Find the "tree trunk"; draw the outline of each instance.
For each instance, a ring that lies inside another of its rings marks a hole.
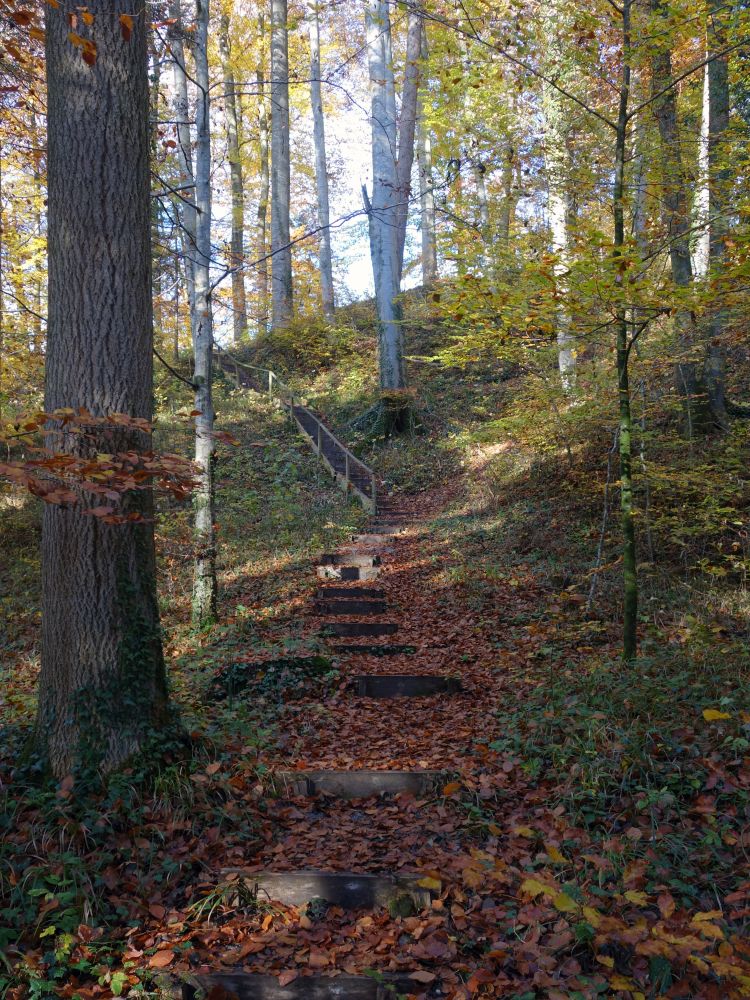
[[[381,391],[390,399],[406,386],[401,310],[398,300],[399,290],[397,221],[398,186],[394,153],[396,132],[395,109],[391,97],[394,92],[392,62],[389,58],[390,46],[390,24],[387,0],[367,0],[366,23],[371,102],[373,186],[371,201],[365,196],[369,225],[370,243],[379,331],[378,344],[379,377]],[[396,411],[388,424],[398,425],[402,420]],[[398,428],[388,426],[386,430]]]
[[[684,403],[685,432],[688,438],[706,429],[708,413],[702,367],[697,361],[698,339],[693,312],[684,300],[693,280],[689,241],[690,227],[686,182],[683,168],[677,111],[677,95],[673,84],[671,51],[661,48],[653,54],[651,64],[654,113],[658,123],[661,151],[663,217],[666,226],[673,283],[677,290],[678,301],[675,316],[679,355],[675,370],[676,388]],[[651,0],[653,12],[664,15],[665,11],[663,0]]]
[[[421,68],[420,64],[422,47],[423,27],[422,17],[418,10],[410,10],[408,18],[406,55],[400,117],[398,132],[398,148],[396,170],[397,194],[396,216],[397,220],[397,258],[399,284],[402,277],[406,233],[411,195],[411,181],[414,158],[414,151],[418,96]]]
[[[625,661],[632,661],[637,654],[637,623],[638,599],[637,560],[633,504],[632,459],[632,426],[629,378],[629,360],[628,315],[624,304],[619,304],[616,318],[616,348],[619,403],[619,442],[621,517],[623,537],[623,578],[624,588],[623,657]],[[631,0],[622,0],[622,70],[615,144],[615,171],[613,197],[614,235],[613,256],[617,264],[616,283],[619,289],[623,288],[627,264],[622,260],[625,245],[625,166],[631,74]]]
[[[424,115],[424,99],[420,92],[417,113],[417,141],[419,172],[422,250],[422,277],[425,288],[433,285],[438,275],[435,202],[432,167],[432,147],[430,130]],[[421,57],[424,62],[428,57],[426,27],[422,21]]]
[[[233,330],[233,339],[236,344],[247,337],[248,325],[244,268],[244,187],[242,161],[240,151],[239,128],[234,70],[231,61],[229,16],[223,12],[220,21],[219,46],[222,64],[231,194],[231,247]]]
[[[274,329],[285,327],[293,317],[292,259],[290,241],[290,175],[288,53],[287,0],[271,0],[271,242],[272,264],[272,325]]]
[[[150,420],[152,411],[152,342],[148,89],[145,13],[122,0],[92,0],[87,7],[95,19],[86,33],[97,46],[96,63],[88,66],[68,39],[69,23],[61,10],[46,10],[46,67],[48,91],[48,223],[49,303],[45,409],[86,407],[96,417],[117,411]],[[138,491],[123,497],[123,509],[146,515],[146,522],[107,526],[98,518],[48,503],[44,509],[42,551],[42,652],[36,741],[58,779],[82,765],[107,771],[119,766],[168,720],[167,690],[157,608],[151,493]],[[69,451],[111,452],[149,448],[148,436],[124,429],[97,434],[93,442],[73,435],[51,436],[50,446]],[[119,14],[133,17],[132,35],[127,42],[122,36]]]
[[[707,156],[709,240],[709,272],[712,278],[719,279],[724,269],[728,223],[726,215],[731,190],[732,170],[726,163],[726,154],[723,145],[729,125],[730,104],[728,55],[712,58],[707,67],[708,114],[708,141]],[[716,297],[719,304],[713,311],[708,326],[708,340],[705,364],[705,378],[712,419],[717,428],[726,429],[728,425],[725,391],[725,352],[722,337],[726,323],[726,311],[722,306],[723,292],[720,288]],[[710,0],[707,39],[708,56],[712,56],[727,48],[726,7],[720,0]]]
[[[190,113],[184,43],[184,32],[181,9],[181,0],[170,0],[169,10],[172,23],[169,28],[169,45],[173,59],[173,76],[175,129],[177,145],[176,152],[180,171],[179,186],[181,190],[174,203],[176,216],[180,223],[180,236],[185,264],[185,275],[191,321],[194,325],[195,302],[194,265],[196,254],[196,235],[197,221],[195,179],[193,167]]]
[[[320,279],[323,314],[327,320],[333,321],[335,307],[330,229],[329,197],[324,117],[321,88],[320,34],[319,22],[318,0],[310,0],[309,9],[309,31],[311,62],[311,99],[313,118],[313,130],[319,234],[319,257]]]
[[[552,249],[554,256],[553,272],[555,277],[556,305],[556,331],[558,363],[562,385],[565,391],[571,391],[575,386],[576,368],[571,312],[568,304],[570,259],[570,230],[575,217],[572,193],[570,141],[571,109],[569,102],[547,81],[543,85],[543,108],[545,139],[545,159],[548,188],[548,212]],[[549,40],[550,62],[562,62],[563,57],[560,51],[562,43],[558,27],[553,23]],[[570,72],[564,70],[566,83]],[[567,15],[562,14],[563,22]]]
[[[195,626],[202,627],[215,621],[217,612],[216,549],[214,501],[214,452],[212,386],[213,319],[210,274],[211,248],[211,185],[210,102],[208,51],[209,0],[197,0],[194,52],[197,95],[196,128],[196,162],[195,167],[197,219],[195,273],[195,323],[192,330],[194,360],[195,410],[199,412],[195,419],[195,462],[198,468],[198,486],[194,494],[194,577],[192,599],[192,619]]]
[[[259,172],[259,197],[257,209],[257,257],[258,263],[256,268],[257,282],[257,323],[258,335],[262,336],[267,333],[269,316],[268,289],[269,272],[267,236],[267,223],[270,180],[269,157],[269,131],[267,102],[265,92],[265,66],[261,65],[256,72],[258,95]],[[259,29],[262,47],[264,44],[264,18],[261,14],[259,18]]]

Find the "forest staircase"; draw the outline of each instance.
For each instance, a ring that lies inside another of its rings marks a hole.
[[[353,494],[368,511],[374,514],[377,509],[377,480],[374,471],[354,455],[333,433],[316,414],[305,405],[305,400],[297,394],[272,370],[241,362],[219,346],[214,346],[215,364],[240,388],[251,389],[264,394],[288,411],[297,428],[342,489]]]
[[[372,494],[364,493],[373,515],[366,533],[354,537],[354,544],[321,557],[315,571],[323,584],[316,592],[312,612],[323,621],[322,633],[341,662],[344,675],[347,654],[386,656],[390,667],[414,651],[413,647],[377,641],[397,635],[398,625],[389,619],[385,590],[368,585],[388,568],[388,559],[403,532],[413,524],[412,515],[388,497],[378,497],[372,478]],[[391,919],[398,920],[432,907],[432,894],[422,873],[383,873],[306,870],[288,871],[231,869],[221,874],[239,881],[266,902],[301,907],[332,906],[348,911],[387,910]],[[232,969],[194,976],[183,986],[183,1000],[194,1000],[198,992],[228,1000],[386,1000],[398,995],[424,992],[418,978],[425,970],[416,968],[396,974],[369,975],[301,975],[283,986],[276,976]],[[423,769],[407,770],[321,770],[277,771],[270,776],[270,794],[285,798],[349,802],[378,796],[382,802],[399,793],[420,796],[438,795],[447,775],[438,771]],[[386,714],[391,698],[448,697],[462,690],[456,677],[395,673],[350,674],[347,697],[354,699],[380,699]],[[322,424],[306,422],[304,406],[291,401],[288,406],[302,430],[313,438]],[[330,451],[326,460],[334,469],[340,466],[341,456]],[[368,490],[366,479],[352,479],[354,491]],[[237,383],[244,385],[242,367],[237,367]],[[354,644],[333,641],[344,638],[360,640]],[[351,460],[347,471],[350,476],[354,470]]]

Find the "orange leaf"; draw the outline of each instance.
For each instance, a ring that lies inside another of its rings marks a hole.
[[[121,14],[119,17],[121,32],[124,41],[128,42],[131,37],[134,24],[133,17],[128,14]]]
[[[462,787],[460,782],[454,781],[449,783],[444,786],[442,792],[444,796],[449,796],[459,791]]]
[[[173,962],[175,955],[173,951],[169,950],[164,950],[158,951],[149,959],[149,966],[152,968],[165,968]]]
[[[81,17],[85,24],[89,26],[93,24],[94,20],[94,15],[90,12],[84,9],[81,13]]]
[[[279,986],[283,987],[289,984],[298,978],[299,974],[297,970],[286,970],[278,975],[278,980]]]

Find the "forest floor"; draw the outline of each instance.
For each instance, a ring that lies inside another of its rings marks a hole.
[[[261,400],[223,388],[218,397],[223,424],[241,443],[219,459],[219,517],[223,545],[221,626],[199,635],[188,628],[188,513],[165,509],[159,522],[162,605],[174,691],[190,739],[144,759],[104,788],[42,787],[16,765],[33,712],[38,618],[35,503],[7,502],[1,516],[13,566],[3,568],[2,602],[10,632],[2,639],[5,740],[0,768],[4,793],[0,941],[7,971],[0,976],[9,995],[104,997],[167,990],[173,977],[220,971],[268,971],[287,984],[312,974],[405,972],[417,996],[541,998],[718,998],[750,996],[749,760],[745,598],[686,578],[667,589],[657,572],[645,588],[641,659],[621,665],[615,569],[605,564],[592,605],[587,607],[600,513],[601,486],[583,488],[584,470],[531,460],[507,438],[479,441],[445,429],[387,447],[380,456],[414,521],[388,548],[376,586],[385,591],[396,640],[415,649],[401,658],[338,656],[319,635],[322,620],[314,615],[315,557],[344,543],[365,518],[336,491],[280,413]],[[286,907],[243,896],[224,868],[416,873],[433,896],[430,907],[412,914]],[[432,794],[348,802],[271,794],[269,771],[325,768],[438,769],[446,775]],[[364,671],[457,674],[461,693],[385,702],[353,695],[347,679]],[[507,387],[462,385],[452,400],[452,416],[470,394],[490,411]],[[189,430],[174,409],[163,417],[163,444],[177,449]],[[344,420],[331,401],[341,386],[320,384],[318,405]],[[447,379],[433,382],[430,403],[454,389]],[[323,673],[305,673],[308,655],[320,655]],[[348,410],[363,402],[354,384]]]

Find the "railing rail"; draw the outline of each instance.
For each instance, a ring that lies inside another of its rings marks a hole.
[[[376,513],[378,493],[376,476],[373,470],[347,448],[306,404],[304,397],[299,396],[271,370],[239,361],[223,348],[213,345],[219,367],[234,378],[237,387],[252,388],[264,393],[289,410],[291,416],[318,456],[345,490],[354,492],[366,508]],[[242,379],[241,375],[242,371],[259,373],[256,386]],[[333,455],[334,461],[329,461],[325,453],[325,438],[332,442],[334,452],[338,451],[339,455]],[[311,432],[298,417],[296,410],[304,411],[303,418],[314,426]],[[335,469],[335,457],[340,458],[344,470]],[[356,482],[352,472],[359,469],[360,475]]]

